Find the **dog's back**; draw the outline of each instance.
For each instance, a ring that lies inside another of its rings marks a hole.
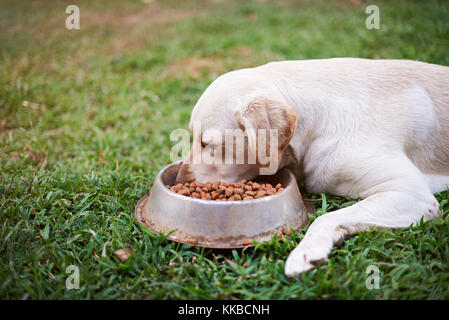
[[[409,60],[374,60],[354,58],[334,58],[314,60],[273,62],[254,69],[270,75],[273,81],[281,82],[280,87],[287,91],[290,96],[295,92],[298,96],[298,100],[309,99],[304,105],[314,105],[332,112],[341,113],[354,113],[355,122],[360,120],[360,130],[378,130],[381,138],[387,143],[389,139],[394,143],[399,142],[412,162],[424,173],[436,173],[449,175],[449,67]],[[316,90],[315,94],[310,94],[311,90]],[[344,100],[352,102],[345,105]],[[303,91],[308,93],[302,97]]]

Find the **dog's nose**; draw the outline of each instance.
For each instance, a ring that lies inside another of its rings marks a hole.
[[[175,182],[176,184],[180,183],[183,184],[187,182],[191,182],[195,180],[195,179],[187,164],[182,164],[176,178]]]

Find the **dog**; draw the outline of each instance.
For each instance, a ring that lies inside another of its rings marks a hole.
[[[233,71],[220,76],[201,95],[192,112],[189,127],[191,131],[194,121],[201,123],[201,131],[192,138],[201,144],[201,151],[213,142],[202,134],[206,130],[242,129],[246,132],[256,129],[278,129],[278,168],[289,167],[306,191],[312,193],[325,193],[362,200],[353,205],[317,217],[310,226],[301,242],[290,254],[285,264],[285,274],[291,277],[313,269],[318,263],[326,260],[334,245],[341,244],[345,237],[373,228],[402,228],[438,217],[440,212],[434,193],[449,189],[449,67],[409,60],[374,60],[354,58],[335,58],[314,60],[273,62],[257,67]],[[192,148],[177,176],[177,182],[218,180],[230,182],[257,177],[261,164],[194,164],[191,160],[194,152]],[[245,150],[251,146],[251,133],[245,139]]]

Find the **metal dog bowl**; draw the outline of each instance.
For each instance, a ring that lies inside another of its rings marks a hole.
[[[274,185],[280,182],[285,189],[274,195],[252,200],[227,202],[197,199],[183,196],[169,190],[165,185],[173,185],[181,163],[181,161],[164,167],[156,178],[150,193],[141,199],[136,206],[135,213],[138,222],[156,233],[162,232],[168,235],[168,239],[178,242],[193,244],[203,247],[226,249],[227,248],[239,248],[247,246],[249,240],[255,240],[259,242],[268,241],[276,233],[281,233],[285,227],[290,227],[297,231],[308,225],[308,214],[293,174],[287,169],[282,169],[272,176],[262,176],[253,180],[268,182]]]

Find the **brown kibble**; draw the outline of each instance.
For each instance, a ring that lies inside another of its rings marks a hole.
[[[283,189],[280,183],[274,187],[269,183],[259,183],[251,181],[242,180],[239,182],[227,183],[218,181],[202,183],[194,181],[189,183],[181,184],[177,184],[173,186],[166,185],[167,188],[176,193],[194,198],[206,200],[235,201],[257,199],[262,197],[274,195],[275,194]]]
[[[190,196],[193,198],[195,198],[199,199],[200,198],[200,194],[196,193],[198,192],[193,192],[193,194],[192,192]]]
[[[134,249],[130,248],[123,248],[125,249],[120,249],[115,251],[114,253],[120,261],[125,262],[134,251]]]
[[[252,244],[250,240],[248,239],[244,239],[242,243],[244,246],[247,246]]]
[[[265,196],[266,195],[266,191],[262,190],[258,190],[256,194],[258,196]]]
[[[214,182],[211,187],[212,187],[212,191],[213,189],[214,191],[218,189],[220,184],[220,181],[216,181],[218,182]]]
[[[183,188],[178,191],[178,194],[183,195],[190,195],[190,190],[186,187]]]
[[[193,237],[190,237],[186,239],[186,243],[188,244],[192,244],[193,245],[198,243],[197,239]]]
[[[215,200],[219,198],[220,194],[217,192],[212,192],[212,200]]]

